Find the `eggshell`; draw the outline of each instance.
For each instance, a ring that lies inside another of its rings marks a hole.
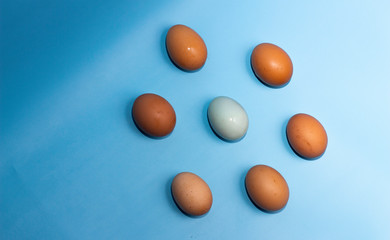
[[[287,125],[286,131],[288,140],[290,145],[296,153],[300,156],[304,158],[310,159],[314,159],[322,156],[325,151],[327,147],[328,139],[327,134],[324,128],[320,122],[315,118],[307,114],[300,113],[295,115],[291,117]]]
[[[172,132],[175,126],[176,122],[176,116],[175,112],[173,108],[168,101],[160,96],[155,94],[148,93],[140,96],[135,100],[133,105],[132,112],[133,119],[135,123],[142,132],[149,136],[158,138],[166,136]]]
[[[207,58],[207,49],[205,44],[203,40],[195,31],[188,27],[184,25],[175,25],[169,29],[166,38],[166,47],[169,55],[172,61],[180,68],[188,71],[192,71],[200,69],[204,65]]]
[[[220,96],[213,99],[208,108],[208,116],[209,122],[211,126],[215,133],[223,139],[229,141],[236,141],[244,137],[247,131],[249,123],[248,117],[246,112],[240,104],[234,100],[228,97]]]
[[[292,76],[293,72],[293,65],[291,60],[287,53],[283,49],[273,44],[267,43],[263,43],[256,46],[253,51],[251,56],[251,60],[252,68],[256,76],[264,83],[269,86],[274,87],[281,87],[286,85],[290,80]]]
[[[173,197],[176,203],[181,210],[188,215],[197,216],[203,215],[209,211],[212,205],[213,200],[211,191],[209,187],[205,181],[201,178],[195,174],[188,172],[182,172],[175,176],[172,182],[171,188]]]
[[[245,181],[247,192],[250,198],[255,205],[261,209],[267,211],[271,212],[278,211],[284,208],[288,201],[289,197],[289,188],[286,181],[280,173],[271,167],[264,165],[256,165],[249,170],[246,176]]]

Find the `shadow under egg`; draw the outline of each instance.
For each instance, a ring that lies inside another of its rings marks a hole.
[[[177,210],[178,207],[176,203],[173,198],[171,187],[173,179],[174,178],[171,178],[167,181],[165,189],[167,200],[170,206],[173,210]],[[179,210],[181,211],[180,207]]]
[[[130,128],[135,131],[135,129],[139,129],[137,130],[141,131],[138,127],[133,118],[132,113],[132,107],[135,100],[135,98],[133,98],[126,104],[125,111],[124,115],[125,113],[126,122],[129,127]]]

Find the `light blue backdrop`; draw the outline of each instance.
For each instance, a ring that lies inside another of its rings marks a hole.
[[[390,239],[390,58],[390,3],[386,1],[159,1],[152,0],[126,1],[81,0],[63,1],[2,0],[0,8],[1,75],[0,90],[0,239]],[[281,172],[289,184],[291,194],[287,207],[278,214],[267,214],[254,207],[245,193],[244,178],[248,169],[257,164],[267,164]],[[173,105],[177,115],[177,127],[168,138],[157,140],[146,137],[137,130],[129,114],[134,98],[145,92],[158,93]],[[204,68],[194,73],[186,73],[176,68],[169,60],[164,45],[165,35],[170,26],[180,23],[188,25],[202,36],[207,45],[209,54]],[[300,112],[311,114],[322,122],[328,133],[329,143],[325,156],[315,161],[303,160],[295,155],[286,142],[285,127],[289,117]],[[294,64],[293,80],[283,89],[270,89],[256,79],[250,68],[249,59],[252,49],[261,42],[270,42],[278,45],[288,52]],[[245,138],[236,144],[222,141],[213,134],[206,120],[207,106],[213,98],[221,95],[229,96],[241,103],[249,115],[249,129]],[[170,184],[174,176],[181,171],[195,172],[208,183],[213,193],[214,201],[211,211],[202,218],[189,218],[177,209],[170,195]]]

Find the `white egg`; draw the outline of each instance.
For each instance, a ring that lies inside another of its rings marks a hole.
[[[244,137],[247,131],[249,122],[247,114],[243,107],[239,103],[232,99],[224,96],[220,96],[215,98],[210,104],[208,108],[208,116],[209,122],[214,132],[222,138],[228,141],[235,141],[239,140]]]

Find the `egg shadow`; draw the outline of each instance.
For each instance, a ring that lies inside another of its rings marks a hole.
[[[166,42],[166,37],[170,27],[169,28],[165,28],[162,32],[160,43],[161,51],[163,55],[167,62],[171,62],[174,66],[184,72],[191,73],[197,72],[201,70],[203,68],[207,61],[207,57],[206,60],[206,61],[204,65],[198,69],[194,70],[188,70],[184,69],[179,66],[174,62],[169,54]]]
[[[275,89],[279,89],[284,87],[290,83],[291,79],[286,83],[282,85],[278,86],[274,86],[269,84],[265,82],[260,78],[258,77],[253,68],[251,59],[252,53],[255,47],[253,47],[253,48],[249,50],[246,56],[246,61],[247,69],[250,75],[253,75],[257,81],[258,82],[260,81],[262,84],[270,88]]]
[[[253,206],[254,205],[247,192],[245,182],[246,175],[248,171],[246,170],[241,174],[239,184],[240,184],[239,187],[240,185],[240,190],[244,198],[251,202],[252,202]]]
[[[208,130],[206,131],[210,132],[210,128],[209,119],[207,115],[207,112],[209,108],[209,106],[211,102],[210,99],[208,102],[207,100],[203,107],[202,112],[202,120],[204,127]],[[211,131],[212,133],[212,128]]]
[[[284,144],[286,147],[286,148],[290,149],[290,151],[299,157],[305,160],[309,161],[313,161],[317,160],[323,156],[325,154],[326,150],[319,156],[314,158],[310,158],[303,156],[296,151],[292,146],[288,138],[287,131],[287,126],[289,119],[284,122],[282,130],[282,137]]]
[[[175,199],[173,195],[172,188],[172,182],[174,178],[173,176],[168,182],[167,190],[169,197],[168,195],[169,201],[172,203],[172,202],[175,204],[170,204],[173,206],[176,205],[176,209],[177,209],[184,215],[188,217],[196,219],[198,218],[202,218],[208,215],[211,210],[211,209],[206,213],[202,215],[199,216],[191,215],[183,211],[178,204]]]
[[[289,119],[288,119],[284,121],[282,125],[281,132],[281,138],[284,146],[287,150],[288,152],[289,150],[290,154],[297,155],[293,148],[291,146],[288,140],[287,135],[287,126]]]
[[[178,209],[181,213],[182,211],[178,206],[175,201],[173,197],[171,188],[172,182],[174,177],[171,177],[166,183],[165,189],[167,200],[169,204],[170,207],[176,212],[178,212]]]
[[[166,45],[166,36],[170,28],[168,27],[167,27],[163,29],[162,34],[160,38],[160,44],[161,52],[163,56],[163,57],[168,64],[172,69],[175,69],[176,64],[172,61],[169,55]],[[175,64],[174,65],[173,67],[171,63]]]
[[[204,125],[205,129],[206,129],[210,136],[215,137],[215,135],[216,135],[209,122],[208,115],[208,110],[209,104],[210,104],[212,100],[210,100],[205,103],[203,108],[202,111],[202,121]]]
[[[136,130],[141,131],[135,123],[132,116],[132,107],[134,102],[136,98],[132,98],[126,105],[125,110],[125,116],[127,124],[131,130],[135,132]]]
[[[250,48],[252,49],[249,49],[247,53],[246,52],[245,61],[248,74],[252,76],[256,80],[256,84],[259,80],[253,70],[251,62],[251,57],[254,47]]]
[[[136,99],[137,98],[132,98],[127,104],[125,110],[125,116],[127,124],[132,130],[136,129],[140,132],[145,136],[149,138],[158,140],[163,139],[164,139],[170,136],[174,130],[170,133],[167,135],[162,137],[158,137],[152,136],[144,132],[136,123],[133,116],[132,109],[134,102]]]
[[[253,200],[251,199],[249,195],[246,187],[245,180],[247,172],[246,170],[242,175],[241,177],[240,186],[241,191],[243,195],[245,195],[247,199],[251,202],[253,206],[259,210],[264,213],[271,214],[275,214],[281,212],[287,205],[287,204],[282,208],[276,211],[270,211],[262,208],[255,204]]]
[[[230,140],[222,138],[219,134],[216,133],[211,124],[208,115],[208,108],[212,100],[208,102],[207,102],[203,109],[203,113],[202,113],[204,124],[206,127],[206,128],[210,129],[213,134],[212,135],[217,137],[221,140],[228,143],[236,143],[241,141],[247,134],[247,132],[241,137],[238,139],[234,140]]]

